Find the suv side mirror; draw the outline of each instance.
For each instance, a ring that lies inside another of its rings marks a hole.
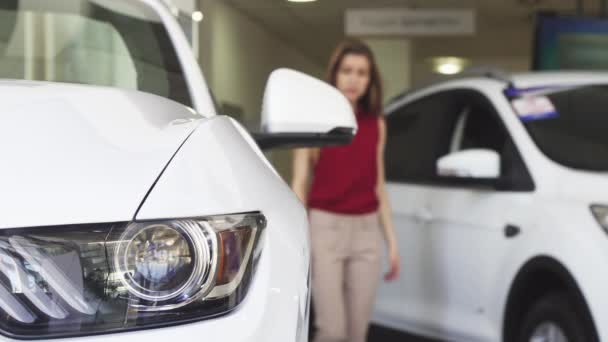
[[[474,179],[498,179],[500,176],[501,163],[499,154],[495,151],[487,149],[471,149],[452,153],[439,159],[437,163],[438,176]]]
[[[262,133],[252,134],[262,149],[282,147],[309,147],[346,144],[352,140],[357,130],[357,125],[352,107],[348,101],[338,90],[326,83],[305,74],[289,69],[280,69],[273,72],[269,78],[265,92],[262,113]]]

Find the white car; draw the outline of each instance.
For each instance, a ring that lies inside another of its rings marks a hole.
[[[156,0],[1,0],[0,5],[0,283],[0,340],[68,338],[72,341],[148,341],[307,342],[309,295],[309,242],[305,209],[265,158],[254,139],[235,120],[217,115],[212,98],[183,32],[167,7]],[[318,145],[350,141],[357,125],[347,100],[329,85],[294,71],[280,69],[270,76],[264,100],[262,133],[256,136],[264,147]]]
[[[507,77],[494,73],[445,81],[405,95],[388,106],[386,163],[389,193],[392,200],[404,272],[399,282],[382,286],[373,317],[376,323],[412,333],[449,341],[562,342],[608,341],[608,275],[604,273],[608,258],[608,114],[608,73],[524,73]]]

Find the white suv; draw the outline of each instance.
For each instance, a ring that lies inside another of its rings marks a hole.
[[[168,7],[158,0],[0,0],[0,340],[70,338],[76,341],[146,341],[307,342],[310,255],[306,210],[268,162],[248,132],[234,120],[216,114],[214,103],[184,34]],[[350,141],[357,125],[348,101],[333,87],[295,71],[279,70],[271,75],[264,98],[263,132],[257,135],[258,143],[267,147],[318,145]]]
[[[406,94],[387,107],[388,137],[386,155],[388,189],[393,204],[404,274],[397,284],[383,286],[380,291],[374,318],[376,323],[426,336],[454,341],[561,341],[578,342],[608,340],[608,275],[603,273],[608,261],[608,115],[608,73],[526,73],[507,77],[492,73],[448,81]]]

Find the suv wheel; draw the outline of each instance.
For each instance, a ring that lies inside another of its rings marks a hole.
[[[520,332],[518,342],[593,342],[592,329],[588,329],[584,316],[580,314],[579,308],[574,300],[566,293],[561,292],[546,295],[534,303],[526,314]]]

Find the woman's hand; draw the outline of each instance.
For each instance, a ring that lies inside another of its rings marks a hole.
[[[400,259],[398,251],[396,247],[391,247],[389,250],[389,256],[388,254],[390,268],[388,272],[386,274],[384,278],[386,282],[390,282],[394,281],[398,279],[400,274]]]

